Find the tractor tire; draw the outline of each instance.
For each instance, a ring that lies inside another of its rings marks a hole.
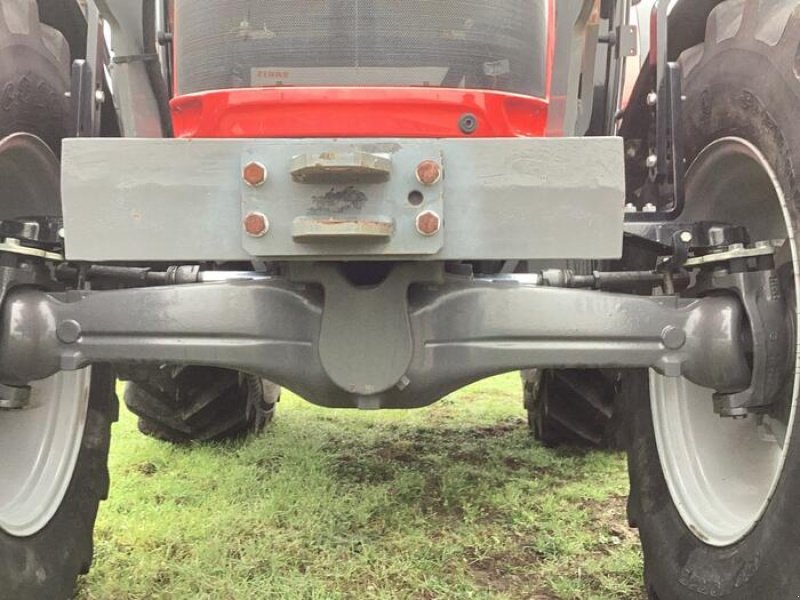
[[[609,449],[621,449],[615,412],[616,380],[610,373],[595,369],[532,369],[522,371],[524,406],[527,412],[529,429],[534,438],[547,447],[570,446]]]
[[[797,377],[791,368],[771,375],[783,377],[784,388],[768,414],[735,419],[716,416],[711,391],[680,379],[635,370],[624,376],[619,400],[630,430],[629,463],[630,480],[629,521],[641,531],[646,589],[651,600],[750,600],[756,598],[794,598],[800,596],[800,525],[795,512],[800,503],[800,426],[797,422]],[[682,221],[718,220],[747,226],[753,240],[786,239],[776,257],[779,291],[787,300],[787,322],[797,322],[797,225],[800,221],[800,25],[800,1],[725,0],[709,16],[705,43],[682,53],[686,156],[688,165],[686,206]]]
[[[35,135],[44,141],[54,152],[59,153],[62,138],[66,135],[69,115],[69,104],[66,94],[70,88],[70,49],[64,37],[59,31],[40,22],[36,0],[3,0],[0,4],[0,139],[15,133],[24,132]]]
[[[220,368],[190,366],[176,368],[166,367],[139,371],[127,386],[124,397],[128,409],[139,417],[139,429],[144,434],[163,441],[179,444],[232,440],[261,432],[272,419],[280,396],[280,387],[256,376]]]
[[[91,370],[59,374],[41,384],[42,395],[38,397],[35,383],[30,407],[16,410],[0,410],[0,448],[3,452],[0,473],[4,488],[0,493],[0,597],[18,600],[65,600],[73,596],[77,576],[88,572],[93,558],[93,529],[100,501],[107,498],[109,489],[108,459],[111,424],[118,418],[118,403],[114,390],[114,375],[108,366],[95,366]],[[15,468],[17,460],[31,466],[26,474]],[[48,427],[48,417],[58,423],[58,428]],[[60,452],[78,457],[66,461]],[[52,475],[56,483],[51,485],[45,483]],[[37,434],[22,437],[26,430]],[[63,462],[67,468],[60,470],[57,464]],[[44,450],[38,457],[33,454],[38,450]],[[37,441],[34,447],[28,443],[32,439]]]
[[[18,600],[64,600],[73,596],[77,576],[89,571],[93,553],[92,534],[100,500],[106,499],[110,485],[107,467],[111,424],[118,416],[118,402],[114,392],[114,377],[110,367],[97,365],[81,371],[60,373],[41,382],[32,382],[29,402],[19,408],[0,408],[0,586],[0,597]],[[40,23],[35,0],[3,0],[0,4],[0,220],[25,215],[60,216],[58,151],[66,129],[68,111],[65,94],[69,87],[70,55],[68,46],[59,32]]]

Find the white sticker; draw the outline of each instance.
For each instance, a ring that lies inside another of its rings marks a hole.
[[[449,67],[257,67],[251,69],[251,87],[300,86],[423,86],[440,87],[448,72]]]

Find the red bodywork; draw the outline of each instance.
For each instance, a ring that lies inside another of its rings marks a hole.
[[[176,97],[171,103],[175,136],[188,138],[293,137],[454,137],[465,136],[458,125],[463,115],[470,114],[476,118],[477,127],[471,136],[478,137],[542,136],[546,125],[548,103],[542,99],[498,92],[440,88],[371,88],[341,87],[299,88],[278,87],[274,88],[240,89],[208,92]]]
[[[555,38],[555,0],[550,0],[547,52],[547,92],[544,98],[487,90],[421,87],[274,87],[218,90],[178,96],[171,100],[174,135],[183,138],[293,138],[426,137],[433,138],[456,137],[544,137],[547,123]],[[467,134],[459,125],[466,114],[476,117],[477,129]]]

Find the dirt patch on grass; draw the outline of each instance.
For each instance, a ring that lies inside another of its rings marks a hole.
[[[510,540],[507,548],[500,552],[486,553],[477,548],[471,547],[466,549],[465,556],[470,575],[477,585],[489,591],[509,594],[513,597],[540,600],[559,600],[553,595],[547,590],[542,588],[540,582],[531,580],[529,573],[535,572],[537,563],[541,560],[541,556],[532,548],[519,541]]]

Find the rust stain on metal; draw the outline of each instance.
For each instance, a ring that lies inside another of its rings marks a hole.
[[[248,213],[243,220],[243,226],[246,234],[252,237],[261,237],[267,233],[269,229],[269,222],[267,218],[264,214],[257,212]]]
[[[267,171],[264,165],[256,161],[252,161],[243,167],[243,178],[246,183],[252,187],[258,187],[264,184],[267,179]]]
[[[418,165],[416,171],[417,180],[425,186],[430,186],[434,185],[440,181],[442,176],[442,169],[440,164],[433,160],[425,160]]]
[[[322,196],[312,196],[313,204],[310,212],[315,214],[324,213],[342,213],[349,210],[361,210],[368,199],[365,193],[352,186],[341,189],[332,188]]]
[[[419,214],[416,219],[416,226],[417,230],[421,235],[430,236],[437,234],[441,228],[441,217],[436,212],[428,210],[430,211],[425,211]]]

